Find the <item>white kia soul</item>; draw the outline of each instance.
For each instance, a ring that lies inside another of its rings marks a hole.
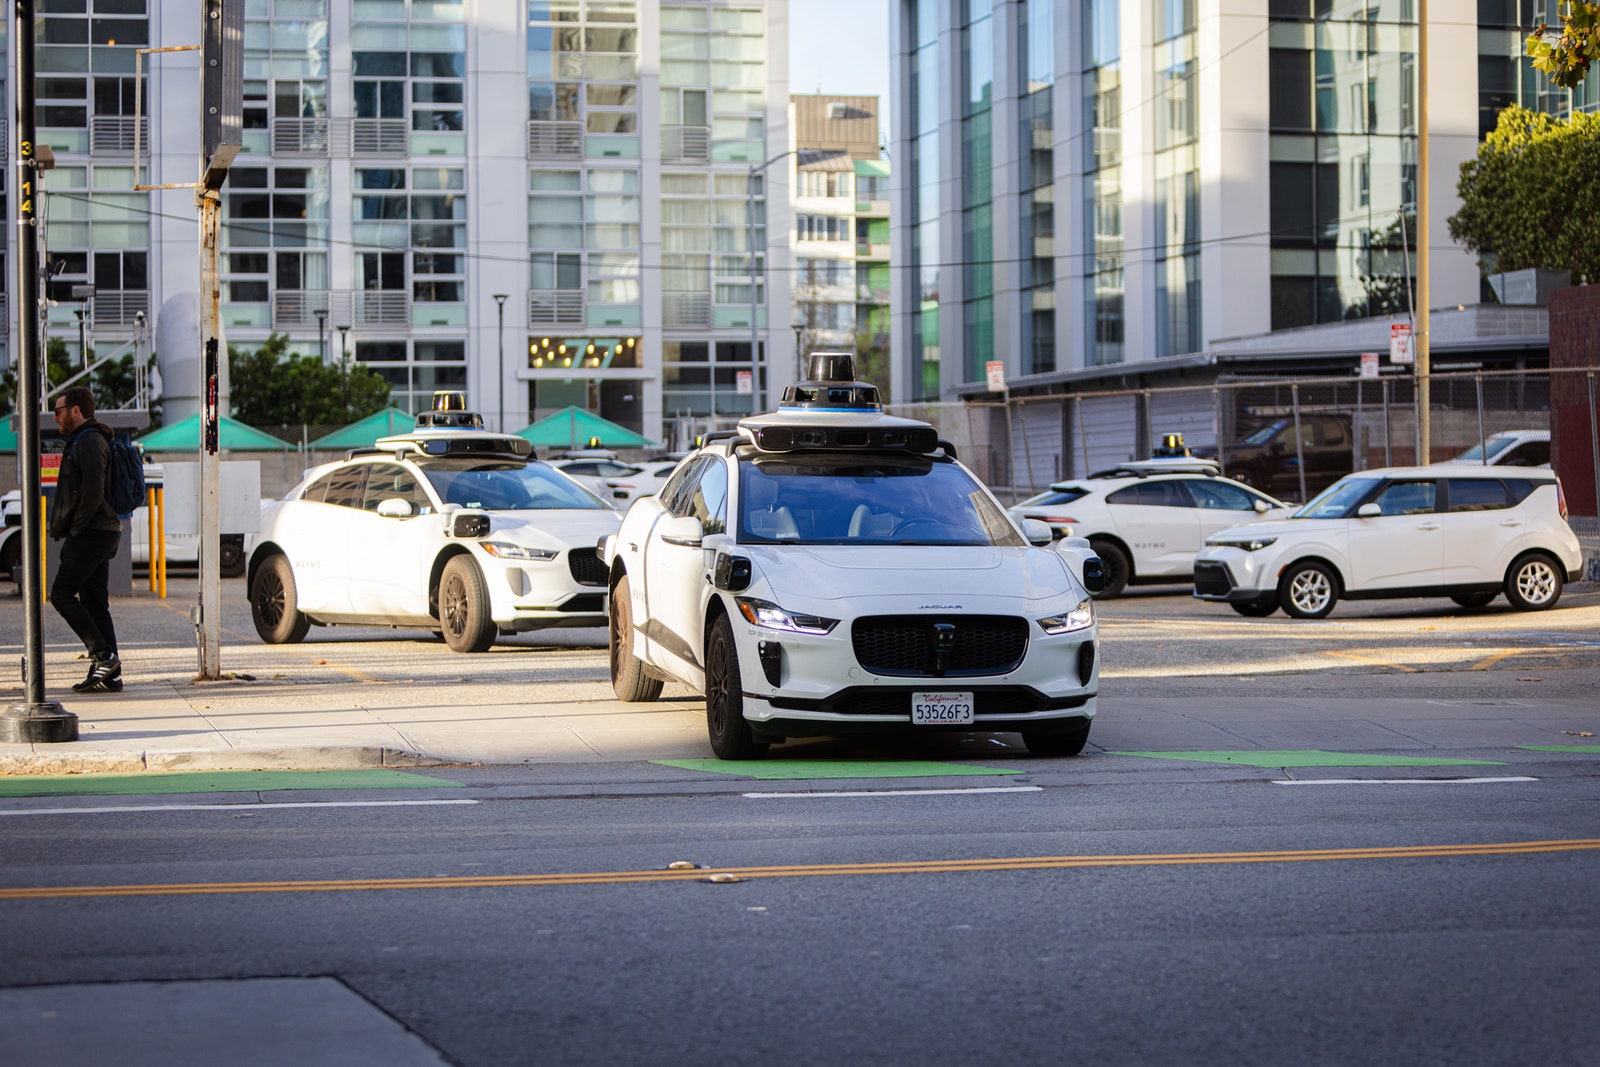
[[[874,387],[855,381],[851,356],[812,354],[810,381],[788,386],[778,412],[744,419],[736,431],[716,434],[681,463],[658,495],[637,500],[601,552],[609,574],[611,674],[617,696],[626,701],[653,701],[670,678],[705,693],[710,748],[722,759],[751,759],[785,738],[873,731],[1019,731],[1033,755],[1075,755],[1084,747],[1096,708],[1099,645],[1090,588],[1100,585],[1099,562],[1081,537],[1052,546],[1048,526],[1031,519],[1019,526],[928,423],[884,415]]]
[[[1567,522],[1567,506],[1558,480],[1551,471],[1452,464],[1362,471],[1343,478],[1285,520],[1254,523],[1211,534],[1195,562],[1195,597],[1227,603],[1244,616],[1267,616],[1280,607],[1293,618],[1326,617],[1340,598],[1449,597],[1464,608],[1484,607],[1502,592],[1517,610],[1541,610],[1555,606],[1566,582],[1580,578],[1584,564],[1579,540]]]

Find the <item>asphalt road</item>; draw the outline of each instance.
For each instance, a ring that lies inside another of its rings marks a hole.
[[[29,1044],[42,1025],[17,1025],[15,997],[49,995],[81,1047],[101,1023],[73,1007],[107,983],[199,980],[200,1004],[254,978],[330,978],[453,1064],[738,1062],[962,1064],[1043,1061],[1129,1064],[1237,1062],[1563,1064],[1594,1062],[1590,1016],[1600,997],[1600,922],[1591,904],[1600,864],[1596,777],[1433,786],[1127,785],[998,793],[763,797],[740,795],[571,801],[493,798],[506,772],[454,770],[456,803],[401,807],[160,810],[185,798],[140,801],[155,810],[1,816],[0,954],[8,963],[0,1015],[12,1039],[7,1062],[63,1064],[65,1043]],[[157,1005],[150,1024],[204,1035],[234,1063],[284,1063],[197,1010],[163,1020]],[[299,1064],[368,1062],[347,1031],[294,1056]],[[676,860],[743,874],[726,885],[663,869]],[[1482,846],[1528,841],[1578,842],[1537,854],[1499,854]],[[1016,869],[1018,858],[1079,857],[1042,869]],[[123,1032],[115,1062],[143,1063]],[[100,887],[168,886],[131,898]],[[384,888],[381,879],[422,880],[423,888]],[[308,892],[305,881],[359,880]],[[89,887],[64,900],[57,886]]]
[[[1600,996],[1593,886],[1600,871],[1600,781],[1592,755],[1529,753],[1504,766],[1388,771],[1385,782],[1290,786],[1159,760],[1096,775],[1094,761],[1052,761],[1018,775],[782,793],[761,783],[594,799],[553,799],[551,767],[426,770],[453,788],[0,799],[0,1022],[10,1064],[210,1062],[253,1064],[856,1062],[959,1064],[1051,1059],[1103,1063],[1593,1063],[1589,1017]],[[1344,603],[1328,621],[1255,620],[1169,592],[1143,592],[1103,604],[1103,716],[1147,696],[1444,697],[1489,701],[1519,697],[1600,705],[1600,594],[1579,587],[1554,612],[1462,611],[1447,601]],[[405,680],[426,700],[469,683],[478,699],[514,699],[532,686],[585,698],[609,693],[601,630],[522,635],[481,656],[456,656],[428,636],[359,629],[316,630],[306,645],[267,647],[253,639],[239,582],[226,583],[224,669],[333,689]],[[119,602],[129,669],[182,681],[195,667],[184,580],[168,601]],[[624,768],[572,766],[558,777],[636,782]],[[72,655],[71,635],[45,612],[51,660]]]

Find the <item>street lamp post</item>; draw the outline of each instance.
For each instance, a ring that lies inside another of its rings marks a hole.
[[[496,293],[491,295],[497,306],[498,328],[497,427],[501,433],[506,432],[505,422],[504,389],[504,307],[509,294],[503,293]]]
[[[804,323],[791,324],[795,334],[795,366],[796,372],[795,377],[798,381],[802,376],[802,370],[804,366],[804,354],[802,350],[802,344],[803,334],[806,328]]]
[[[319,360],[326,365],[327,360],[326,341],[326,320],[329,311],[325,308],[317,308],[314,313],[318,322],[319,350]]]
[[[765,408],[766,384],[762,372],[762,361],[758,358],[759,338],[757,315],[756,285],[755,208],[755,177],[773,164],[792,155],[798,155],[804,150],[795,148],[776,155],[759,164],[753,164],[748,168],[747,187],[747,239],[749,244],[750,266],[750,294],[752,351],[751,356],[753,371],[760,383],[754,393],[760,402],[756,410]],[[818,151],[813,153],[813,161],[820,161],[846,154],[840,151]],[[715,367],[712,363],[713,389],[715,380]],[[712,417],[715,421],[715,412],[713,403]]]
[[[347,335],[350,328],[350,324],[342,324],[336,326],[341,335],[341,347],[340,352],[341,360],[341,364],[347,363],[349,356],[347,344]]]

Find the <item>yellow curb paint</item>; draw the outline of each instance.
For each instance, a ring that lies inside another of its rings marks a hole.
[[[1600,850],[1600,838],[1456,845],[1406,846],[1278,851],[1024,857],[760,867],[505,875],[344,880],[34,887],[0,888],[0,901],[115,897],[433,889],[485,889],[701,881],[721,873],[740,879],[1016,871],[1090,868],[1344,861],[1380,859],[1419,859],[1525,855]]]
[[[1418,668],[1393,663],[1354,653],[1327,650],[1323,650],[1321,654],[1338,657],[1408,673],[1418,673]]]

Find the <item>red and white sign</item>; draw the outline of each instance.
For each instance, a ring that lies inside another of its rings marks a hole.
[[[1006,390],[1004,363],[1000,361],[990,361],[985,363],[988,391],[1001,392]]]
[[[736,395],[753,395],[753,372],[748,370],[738,370],[736,374]]]
[[[1360,378],[1367,379],[1375,379],[1379,377],[1379,352],[1363,352],[1360,357]]]
[[[1393,323],[1390,327],[1390,363],[1407,364],[1413,363],[1414,357],[1412,326],[1408,323]]]
[[[41,452],[40,457],[40,464],[41,486],[53,486],[57,484],[62,458],[62,452]]]

